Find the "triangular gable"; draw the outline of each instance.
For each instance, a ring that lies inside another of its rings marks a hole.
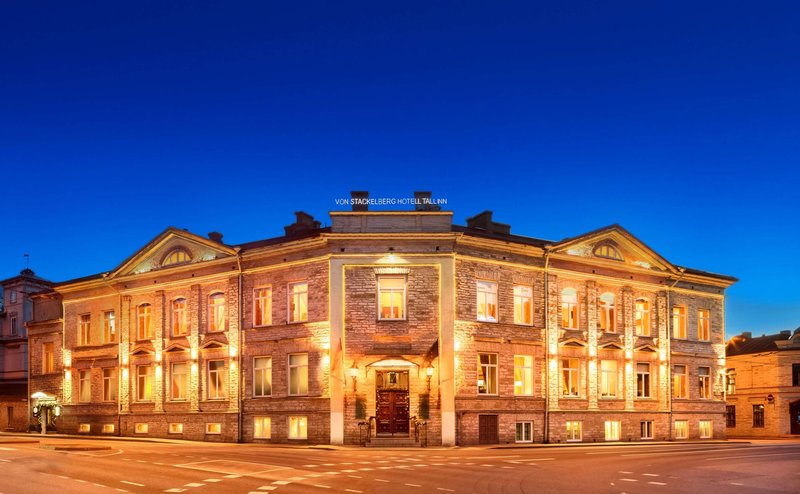
[[[189,349],[188,347],[175,343],[174,343],[170,345],[163,351],[166,353],[174,353],[188,351]]]
[[[576,338],[568,338],[559,343],[561,346],[582,347],[582,348],[587,346],[586,342]]]
[[[589,258],[595,258],[603,261],[618,262],[637,267],[678,273],[678,269],[672,264],[625,229],[619,225],[613,224],[576,237],[566,239],[553,245],[552,252],[568,255]],[[616,249],[619,255],[615,257],[609,257],[601,255],[598,247],[609,246]]]
[[[131,355],[135,356],[144,355],[150,355],[154,353],[155,352],[151,349],[143,346],[141,346],[134,348],[134,349],[131,353]]]
[[[202,349],[215,349],[222,348],[226,345],[225,344],[219,341],[213,340],[211,340],[206,342],[199,347]]]
[[[658,351],[654,346],[648,344],[635,348],[635,351],[640,352],[650,352],[654,353]]]
[[[109,278],[131,274],[138,274],[161,269],[165,269],[173,266],[162,266],[166,257],[173,251],[182,251],[187,254],[188,261],[174,266],[211,260],[222,257],[227,257],[235,255],[235,250],[229,246],[189,232],[185,230],[169,227],[143,247],[123,262],[114,270],[110,273]]]
[[[607,343],[599,346],[600,349],[609,350],[622,350],[623,348],[617,344],[612,342],[613,343]]]

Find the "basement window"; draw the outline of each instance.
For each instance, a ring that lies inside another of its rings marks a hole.
[[[171,434],[182,434],[183,432],[183,423],[170,423],[169,425],[168,432]]]
[[[135,423],[134,429],[136,434],[144,434],[148,433],[149,428],[149,424],[147,423]]]

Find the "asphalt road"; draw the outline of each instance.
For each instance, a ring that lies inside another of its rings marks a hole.
[[[146,493],[183,492],[189,494],[237,493],[315,494],[354,493],[466,493],[682,493],[701,494],[800,493],[800,442],[764,441],[753,443],[687,443],[613,446],[548,447],[509,449],[464,448],[444,449],[319,449],[200,443],[159,443],[48,438],[41,442],[49,447],[69,445],[107,446],[112,449],[99,451],[60,451],[43,448],[41,444],[0,442],[0,494],[33,493]]]

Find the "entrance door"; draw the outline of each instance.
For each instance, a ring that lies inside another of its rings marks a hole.
[[[479,415],[479,444],[499,444],[498,415]]]
[[[800,434],[800,401],[796,401],[790,404],[790,428],[791,434]]]
[[[376,376],[376,422],[377,434],[384,435],[400,435],[407,436],[409,432],[409,404],[408,371],[379,371]]]

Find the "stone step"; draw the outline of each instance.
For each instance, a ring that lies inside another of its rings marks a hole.
[[[413,437],[373,437],[366,447],[419,447],[419,444],[415,441]]]

